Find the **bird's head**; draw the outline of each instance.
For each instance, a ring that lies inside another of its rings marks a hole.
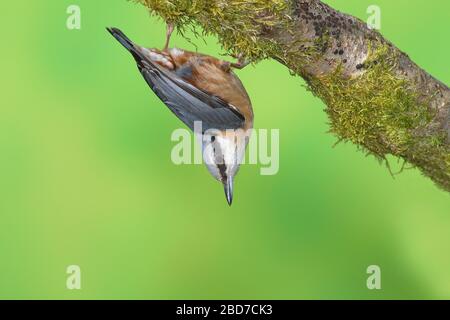
[[[245,155],[245,150],[251,134],[251,130],[235,129],[220,130],[210,129],[205,132],[201,137],[202,141],[202,149],[204,162],[212,176],[223,184],[226,197],[228,204],[231,205],[233,197],[233,184],[235,176]]]

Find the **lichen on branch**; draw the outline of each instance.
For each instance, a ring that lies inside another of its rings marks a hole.
[[[225,50],[231,55],[236,56],[241,54],[254,62],[266,58],[274,58],[305,79],[311,92],[325,102],[330,120],[331,131],[341,140],[353,142],[378,158],[383,159],[389,154],[399,157],[418,168],[445,190],[450,191],[450,137],[449,128],[450,106],[450,91],[448,87],[431,76],[419,67],[406,55],[375,30],[369,29],[365,23],[354,17],[339,12],[318,0],[132,0],[148,7],[152,13],[177,26],[179,30],[194,26],[200,26],[205,34],[215,35]]]

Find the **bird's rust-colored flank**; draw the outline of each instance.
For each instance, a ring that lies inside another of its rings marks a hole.
[[[251,129],[253,125],[253,113],[250,99],[240,80],[234,73],[230,62],[219,59],[206,55],[174,48],[163,51],[156,49],[151,49],[154,53],[159,54],[165,57],[168,61],[157,61],[158,64],[175,72],[181,78],[195,87],[220,98],[236,108],[237,111],[244,116],[245,120],[243,130]]]

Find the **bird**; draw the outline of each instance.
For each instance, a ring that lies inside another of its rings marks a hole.
[[[151,89],[170,110],[186,125],[193,131],[201,142],[203,160],[209,172],[214,178],[222,183],[227,201],[231,207],[233,199],[233,190],[234,180],[241,164],[252,132],[254,117],[252,104],[248,94],[242,83],[233,70],[245,68],[250,63],[238,55],[238,62],[230,62],[208,55],[181,49],[176,47],[169,48],[170,38],[174,29],[173,25],[167,24],[166,42],[162,50],[140,46],[131,41],[120,29],[112,27],[106,28],[108,32],[131,53],[135,60],[139,71]],[[201,123],[202,132],[195,132],[196,123]]]

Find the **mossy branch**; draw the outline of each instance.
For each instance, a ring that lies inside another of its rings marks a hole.
[[[449,130],[450,108],[450,91],[448,87],[431,76],[411,61],[409,57],[384,38],[379,32],[369,29],[364,22],[352,16],[338,12],[319,0],[134,0],[148,7],[151,13],[161,16],[165,20],[173,23],[181,30],[190,26],[201,26],[204,33],[216,35],[225,50],[232,56],[242,54],[253,61],[269,58],[274,58],[305,79],[311,92],[325,102],[330,120],[331,131],[344,141],[351,141],[380,159],[385,159],[388,154],[397,156],[417,167],[445,190],[450,191],[450,134]]]

